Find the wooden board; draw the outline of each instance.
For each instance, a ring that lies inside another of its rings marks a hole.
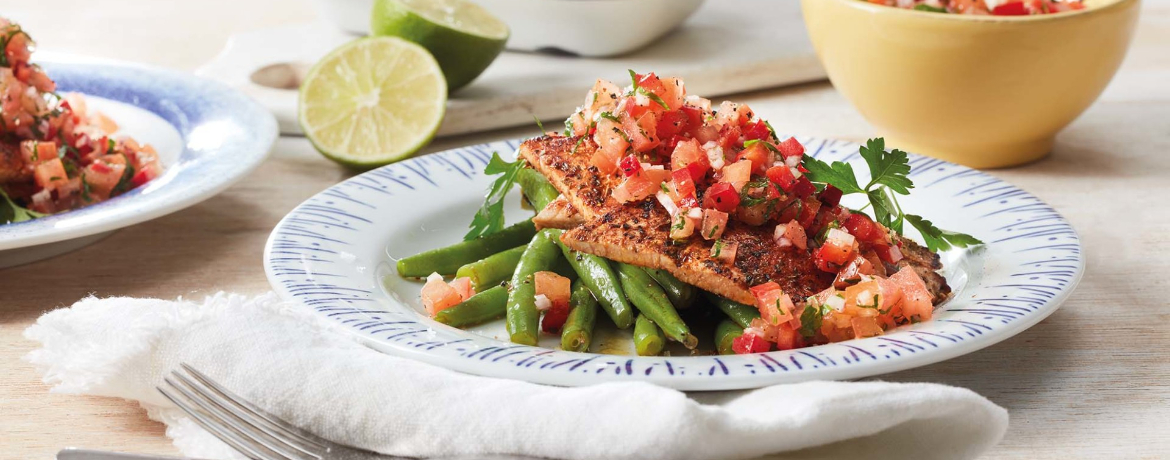
[[[582,58],[533,53],[504,52],[475,83],[451,95],[445,119],[437,135],[449,136],[533,123],[533,116],[543,119],[564,118],[583,101],[584,94],[597,77],[625,84],[629,79],[627,69],[684,77],[690,92],[711,97],[822,79],[825,75],[819,64],[804,29],[798,2],[769,0],[718,0],[706,2],[684,25],[648,47],[623,56],[605,59]],[[257,69],[288,63],[295,73],[304,71],[310,64],[339,45],[355,38],[321,22],[266,29],[235,35],[221,54],[196,73],[223,81],[246,92],[276,113],[283,134],[300,134],[296,121],[296,91],[288,89],[276,89],[259,85],[250,78]]]

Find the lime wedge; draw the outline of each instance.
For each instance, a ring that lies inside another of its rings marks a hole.
[[[353,41],[336,49],[320,60],[307,74],[300,88],[298,110],[299,121],[305,134],[317,150],[334,161],[357,168],[372,168],[409,157],[430,141],[443,118],[447,96],[446,83],[437,61],[422,46],[394,37],[373,37]]]
[[[484,71],[503,49],[510,33],[507,25],[478,5],[466,0],[377,0],[372,13],[371,33],[376,36],[396,36],[420,44],[432,53],[443,70],[450,90],[454,91],[468,84]]]

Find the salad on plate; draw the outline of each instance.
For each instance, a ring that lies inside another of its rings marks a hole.
[[[114,121],[99,112],[88,110],[81,94],[57,94],[55,82],[36,64],[29,61],[35,45],[29,34],[15,23],[0,17],[0,158],[0,224],[19,222],[45,215],[67,211],[104,201],[140,186],[159,176],[163,169],[153,146],[140,144],[129,137],[115,135],[119,128]]]
[[[935,308],[950,297],[952,291],[941,273],[939,251],[982,243],[973,236],[941,229],[924,217],[904,211],[897,199],[913,190],[907,153],[886,149],[882,139],[871,139],[858,152],[869,168],[868,176],[858,175],[849,163],[817,161],[796,138],[781,136],[745,104],[720,103],[687,94],[682,80],[632,72],[627,87],[599,79],[560,133],[546,133],[521,144],[515,163],[494,156],[484,172],[497,175],[463,242],[397,260],[399,276],[427,278],[420,295],[427,313],[440,322],[461,328],[504,317],[511,342],[535,346],[541,334],[560,335],[563,350],[588,351],[598,317],[606,317],[619,329],[632,328],[635,349],[639,355],[659,355],[671,341],[697,353],[697,330],[713,329],[714,352],[741,354],[783,350],[880,335],[901,325],[930,320]],[[516,182],[537,213],[531,218],[507,227],[503,213],[503,199]],[[866,203],[857,210],[842,205],[842,197],[856,195]],[[923,245],[902,234],[911,226],[922,236]],[[715,324],[697,324],[685,317]]]

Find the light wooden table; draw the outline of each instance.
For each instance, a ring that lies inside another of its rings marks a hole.
[[[971,388],[1011,411],[1011,431],[990,458],[1170,458],[1170,254],[1170,106],[1170,0],[1147,0],[1135,42],[1124,67],[1100,101],[1060,136],[1053,156],[1029,166],[994,173],[1042,197],[1071,220],[1087,247],[1088,273],[1077,290],[1058,312],[1034,328],[993,347],[943,363],[882,377],[889,380],[938,382]],[[67,305],[88,294],[163,297],[190,296],[224,290],[255,294],[268,289],[261,267],[261,250],[270,230],[287,210],[348,174],[317,155],[304,139],[286,138],[277,142],[272,158],[247,180],[196,207],[121,231],[99,243],[72,254],[0,272],[0,459],[46,459],[64,445],[149,453],[175,453],[160,424],[148,420],[138,405],[120,400],[51,394],[22,356],[33,347],[20,333],[45,310]],[[0,14],[20,20],[45,49],[144,62],[190,70],[214,56],[230,33],[310,19],[314,11],[302,1],[274,0],[137,1],[133,0],[0,0]],[[870,127],[828,84],[820,83],[737,96],[785,131],[857,140],[873,134]],[[428,151],[532,133],[526,129],[437,141]]]

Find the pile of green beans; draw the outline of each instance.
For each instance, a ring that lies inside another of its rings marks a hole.
[[[544,229],[538,232],[530,219],[492,234],[402,259],[396,263],[399,274],[405,277],[424,277],[432,273],[469,278],[477,294],[436,314],[435,321],[455,327],[468,327],[504,317],[510,340],[515,343],[535,346],[539,339],[541,315],[535,304],[534,274],[541,271],[553,271],[572,279],[569,315],[561,330],[561,349],[583,353],[592,346],[599,308],[620,329],[632,328],[635,350],[640,356],[655,356],[663,353],[668,340],[678,342],[690,349],[697,347],[698,341],[677,311],[691,307],[703,292],[680,280],[667,271],[614,262],[598,256],[573,250],[561,241],[562,229]],[[733,353],[732,344],[759,314],[757,309],[705,292],[706,299],[726,314],[715,330],[715,349],[722,354]],[[559,193],[540,173],[524,168],[516,175],[525,196],[538,212],[558,197]]]

